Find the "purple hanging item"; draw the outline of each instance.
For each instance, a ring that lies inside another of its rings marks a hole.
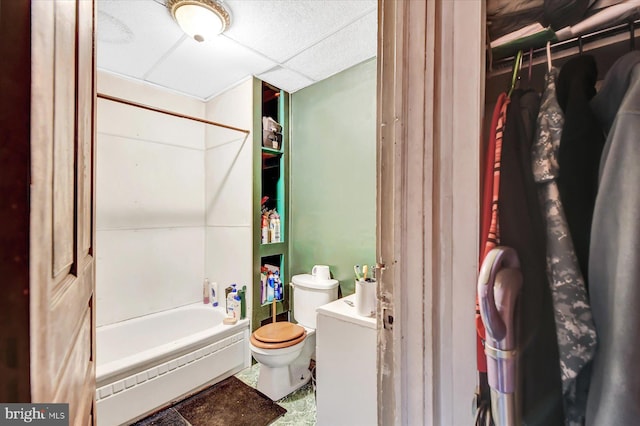
[[[497,426],[513,426],[521,424],[520,417],[518,390],[517,363],[518,356],[516,336],[517,326],[515,307],[522,287],[522,275],[519,269],[520,265],[517,253],[512,248],[500,246],[491,250],[483,261],[478,280],[478,289],[480,312],[486,330],[485,353],[487,357],[487,369],[489,385],[491,389],[491,400],[493,420]]]

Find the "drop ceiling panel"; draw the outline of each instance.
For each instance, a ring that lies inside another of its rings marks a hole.
[[[314,81],[294,71],[280,67],[277,67],[262,74],[258,75],[258,78],[290,93],[292,93],[302,88],[310,85],[314,83]]]
[[[290,92],[296,91],[376,55],[376,38],[377,0],[227,0],[223,2],[231,14],[231,26],[225,34],[210,43],[199,44],[184,34],[171,17],[166,7],[166,0],[98,0],[97,27],[97,61],[100,69],[157,84],[202,99],[207,99],[228,89],[249,76],[254,75]]]
[[[151,0],[140,1],[122,0],[100,0],[98,4],[97,25],[97,63],[99,68],[140,79],[184,34],[172,19],[165,6]]]
[[[305,74],[316,80],[321,80],[377,55],[377,13],[373,11],[357,21],[312,47],[304,51],[285,63],[286,67]]]
[[[190,95],[205,99],[226,89],[248,76],[259,74],[275,66],[275,63],[252,51],[224,37],[219,37],[209,42],[199,43],[190,38],[186,38],[160,63],[148,74],[146,80],[159,85],[171,88]]]
[[[248,1],[244,0],[229,0],[224,3],[230,7],[232,23],[225,35],[243,45],[248,46],[281,63],[361,17],[368,12],[376,9],[377,5],[376,0],[333,0],[329,1],[313,0]]]

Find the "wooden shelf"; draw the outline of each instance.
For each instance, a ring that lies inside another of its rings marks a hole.
[[[262,171],[266,170],[273,169],[281,167],[281,154],[274,154],[270,152],[262,152]]]
[[[286,246],[286,242],[278,242],[275,243],[260,244],[259,252],[261,257],[273,255],[281,254],[285,253]]]
[[[283,151],[281,150],[277,150],[275,149],[262,146],[261,149],[263,158],[266,156],[272,156],[270,157],[278,156],[283,154]]]
[[[253,158],[254,171],[253,190],[253,295],[252,329],[256,329],[266,319],[270,318],[272,313],[270,304],[262,304],[260,273],[264,261],[276,262],[280,268],[280,276],[287,282],[289,272],[288,239],[289,234],[288,217],[289,189],[288,185],[289,173],[288,167],[289,143],[288,135],[289,95],[285,92],[255,78],[253,96],[255,108],[253,119],[253,141],[254,145]],[[276,210],[280,217],[280,233],[282,242],[262,244],[262,212],[264,208]],[[282,125],[282,140],[279,149],[263,145],[262,117],[271,117]],[[286,315],[289,310],[289,292],[285,288],[283,301],[277,301],[277,312],[279,316]],[[269,197],[265,204],[261,202],[265,197]],[[280,261],[275,261],[276,256]]]

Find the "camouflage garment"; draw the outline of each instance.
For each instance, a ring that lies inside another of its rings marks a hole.
[[[566,423],[570,425],[583,425],[586,406],[584,380],[585,374],[587,384],[590,371],[590,363],[594,356],[597,340],[595,328],[583,277],[581,273],[560,197],[556,180],[560,173],[557,156],[564,120],[563,114],[556,98],[556,82],[558,70],[553,68],[546,74],[546,88],[542,96],[540,111],[537,119],[536,136],[532,150],[533,171],[535,180],[538,186],[547,226],[547,270],[553,301],[563,388]],[[577,389],[578,376],[582,373],[581,383]]]

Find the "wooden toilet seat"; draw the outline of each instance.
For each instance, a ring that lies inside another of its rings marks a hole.
[[[258,329],[251,335],[250,340],[251,344],[258,348],[269,349],[279,349],[289,347],[297,344],[303,341],[306,336],[306,330],[299,325],[288,322],[275,322],[263,326]]]

